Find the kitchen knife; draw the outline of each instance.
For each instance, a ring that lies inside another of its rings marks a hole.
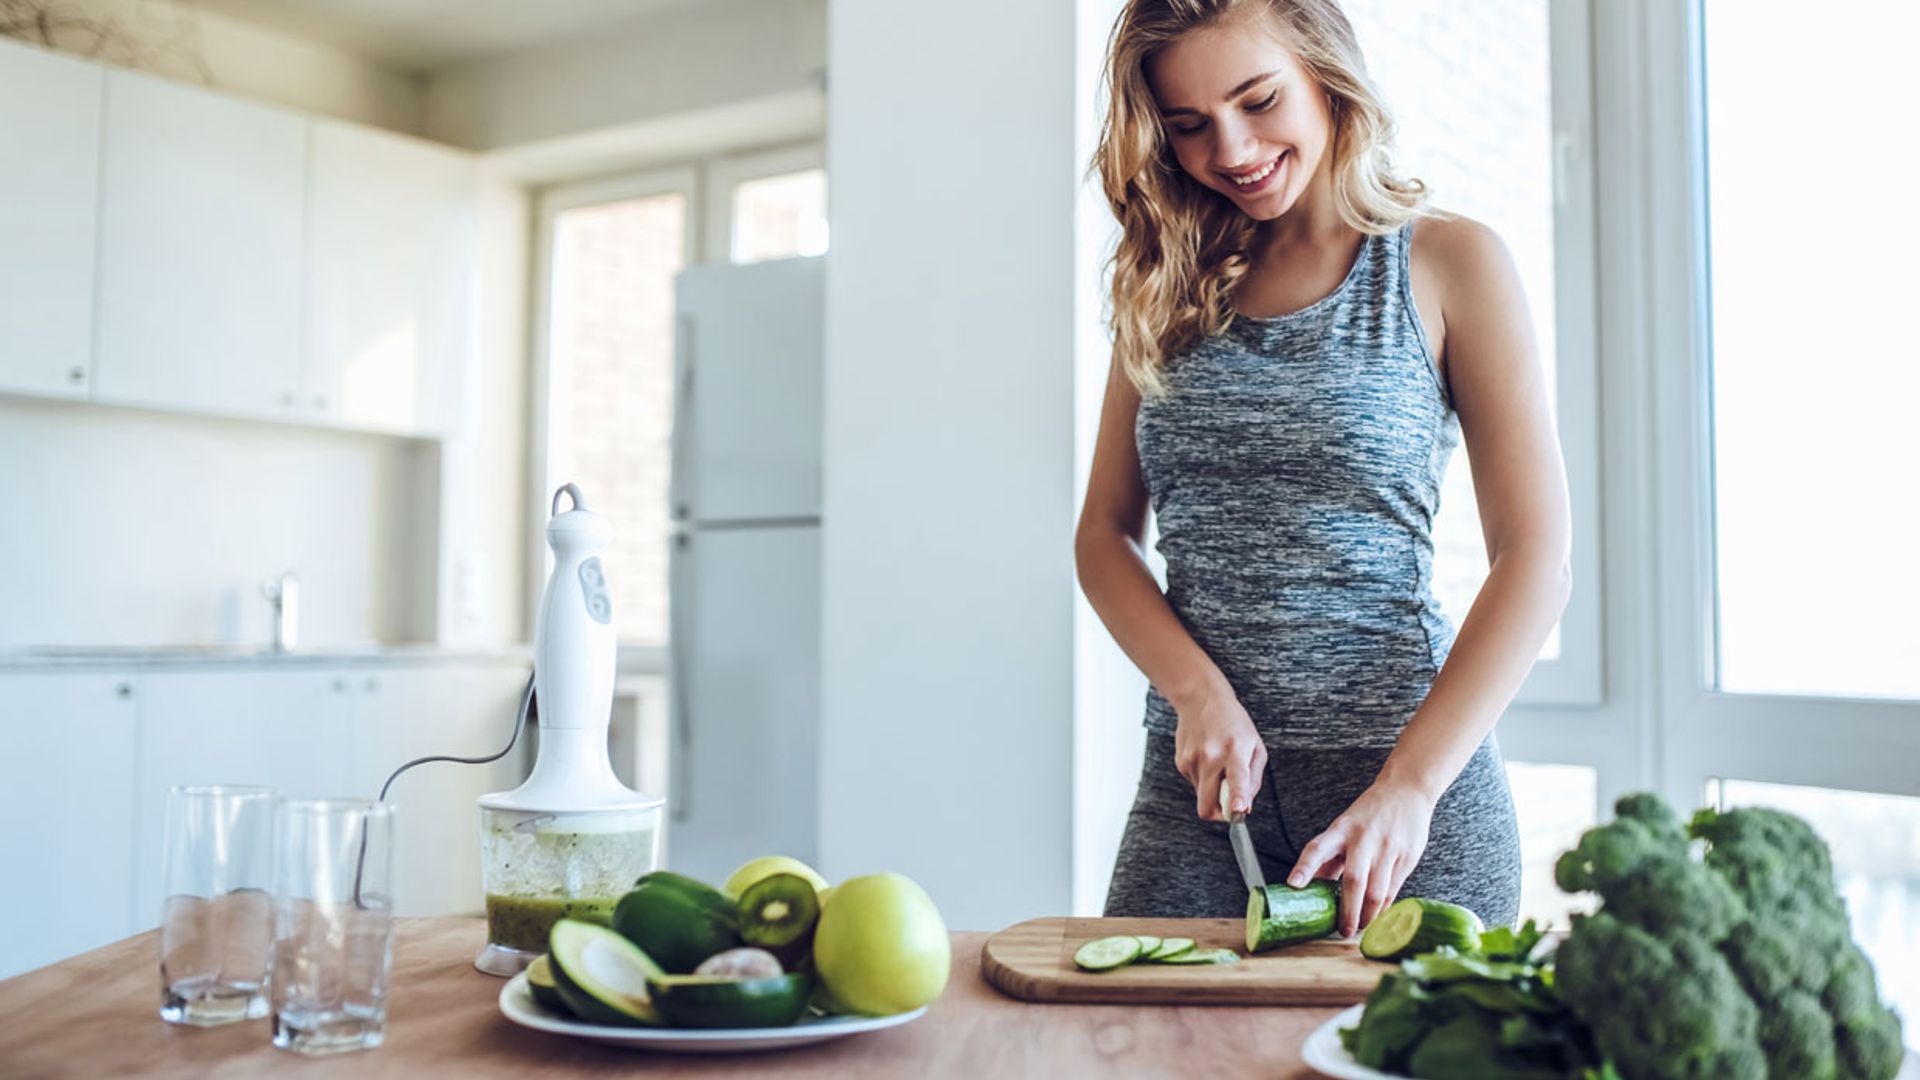
[[[1250,890],[1263,891],[1266,887],[1266,881],[1251,840],[1245,813],[1229,811],[1228,786],[1223,778],[1220,794],[1220,805],[1223,812],[1229,815],[1229,837],[1232,848],[1244,880]]]

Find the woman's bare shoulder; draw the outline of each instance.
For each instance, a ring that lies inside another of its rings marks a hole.
[[[1420,218],[1414,227],[1410,257],[1449,277],[1464,273],[1480,272],[1512,261],[1507,246],[1496,231],[1481,221],[1462,215],[1442,212],[1433,216]]]

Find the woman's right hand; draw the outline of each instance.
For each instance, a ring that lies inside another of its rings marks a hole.
[[[1230,813],[1247,811],[1262,782],[1268,753],[1246,710],[1230,690],[1221,690],[1189,706],[1176,705],[1175,762],[1179,772],[1195,787],[1198,817],[1209,820],[1226,821]],[[1219,801],[1224,778],[1228,792],[1228,806],[1223,808]]]

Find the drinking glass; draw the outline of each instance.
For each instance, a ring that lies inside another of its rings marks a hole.
[[[228,786],[175,786],[167,792],[163,875],[166,893],[160,923],[161,1017],[170,1023],[209,1026],[265,1016],[272,927],[271,879],[274,810],[278,792],[270,787]]]
[[[390,803],[355,800],[284,801],[280,806],[275,881],[275,925],[271,987],[274,1045],[307,1054],[326,1054],[376,1047],[384,1040],[391,959],[392,915],[391,887],[394,808]]]

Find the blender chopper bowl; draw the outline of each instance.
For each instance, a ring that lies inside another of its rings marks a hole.
[[[578,487],[567,483],[555,494],[546,534],[554,557],[552,572],[540,601],[535,627],[533,692],[530,701],[540,732],[533,770],[521,788],[480,798],[482,865],[489,941],[474,962],[479,970],[504,977],[516,974],[546,950],[550,926],[563,916],[608,923],[616,903],[637,878],[659,867],[663,797],[631,791],[613,774],[607,740],[617,651],[611,598],[600,556],[612,537],[607,521],[588,511]],[[571,497],[572,509],[560,512],[562,496]]]
[[[640,876],[657,868],[660,854],[660,808],[560,814],[481,808],[482,872],[488,928],[488,944],[476,963],[481,970],[509,976],[546,951],[548,935],[553,923],[564,917],[609,924],[616,903]]]

